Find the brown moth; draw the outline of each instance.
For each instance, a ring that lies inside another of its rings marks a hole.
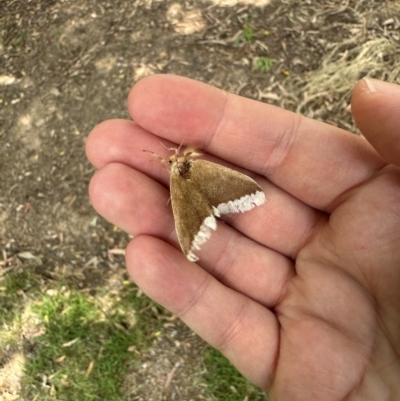
[[[169,166],[170,178],[170,188],[171,200],[177,235],[182,251],[190,261],[196,262],[199,258],[194,252],[200,250],[201,246],[210,238],[212,230],[216,230],[217,222],[215,217],[219,217],[223,214],[245,212],[265,203],[265,196],[261,188],[254,180],[243,174],[223,166],[204,160],[193,160],[202,155],[193,147],[187,147],[180,157],[178,148],[167,149],[176,152],[167,161],[153,152],[150,152],[161,160],[165,164]]]

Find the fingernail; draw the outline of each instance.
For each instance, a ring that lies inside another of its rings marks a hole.
[[[400,89],[399,85],[371,78],[363,78],[363,80],[368,88],[370,92],[391,93],[400,91]]]

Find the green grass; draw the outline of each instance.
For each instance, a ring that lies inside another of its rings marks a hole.
[[[45,297],[41,305],[35,305],[33,310],[39,317],[43,323],[45,333],[36,339],[33,348],[34,350],[25,367],[26,377],[25,383],[26,397],[31,397],[41,391],[43,377],[49,378],[45,384],[56,389],[57,399],[64,400],[83,399],[92,400],[101,399],[102,395],[107,399],[118,400],[117,381],[122,367],[129,355],[127,350],[131,342],[129,336],[113,329],[112,322],[106,321],[101,317],[101,312],[95,303],[83,297],[79,293],[73,292],[68,294],[59,293],[51,297]],[[94,360],[94,368],[91,374],[86,378],[85,372]],[[67,348],[62,345],[74,340],[78,340]],[[47,398],[43,393],[42,399],[53,399],[50,390]],[[66,357],[60,364],[56,360],[61,357]]]
[[[96,400],[119,401],[124,398],[121,389],[126,387],[127,372],[134,372],[141,361],[141,356],[152,346],[155,336],[162,330],[163,314],[170,316],[163,308],[159,307],[143,294],[139,296],[137,287],[130,283],[117,291],[112,291],[102,288],[93,296],[88,292],[74,289],[65,284],[43,280],[43,276],[34,273],[34,268],[15,273],[10,273],[0,281],[0,354],[7,355],[7,349],[13,352],[22,352],[25,358],[21,383],[21,399],[41,401],[55,401]],[[206,352],[204,360],[208,373],[200,380],[206,384],[210,399],[237,401],[246,399],[250,401],[266,401],[265,395],[240,375],[218,351],[211,349]]]
[[[54,25],[50,27],[52,35],[57,38],[60,38],[62,36],[63,32],[60,28],[60,27]]]
[[[267,401],[268,399],[265,393],[253,385],[239,373],[221,353],[215,349],[211,349],[206,353],[204,361],[207,369],[206,379],[208,392],[214,396],[219,401],[241,401],[245,400],[254,401]]]
[[[235,46],[240,46],[245,43],[253,43],[255,40],[255,34],[253,25],[251,24],[250,17],[248,16],[244,25],[242,31],[235,41]]]
[[[146,351],[153,341],[153,334],[161,328],[162,320],[154,315],[153,303],[145,295],[137,296],[137,289],[133,284],[129,284],[116,294],[107,292],[93,296],[86,292],[82,292],[59,285],[55,288],[43,288],[37,276],[28,269],[17,274],[10,274],[0,282],[0,353],[11,345],[13,349],[23,349],[25,356],[24,372],[21,393],[22,399],[34,399],[38,401],[101,400],[113,401],[121,400],[121,386],[128,368],[132,368],[140,362],[138,354],[130,351],[130,347],[135,347],[141,351]],[[25,338],[20,334],[26,332],[39,333]],[[89,375],[87,370],[92,363],[93,367]],[[140,311],[140,319],[137,315],[136,311]]]
[[[3,344],[1,340],[5,338],[8,335],[14,335],[13,330],[17,330],[19,325],[21,324],[21,318],[26,300],[24,296],[32,287],[38,285],[37,279],[30,274],[28,269],[26,269],[17,274],[8,274],[0,278],[0,355],[1,353]]]
[[[254,29],[250,22],[248,20],[245,25],[242,33],[243,39],[247,42],[253,42],[255,39]]]
[[[29,32],[24,24],[17,24],[17,21],[21,22],[23,20],[19,17],[15,16],[12,21],[14,23],[7,22],[7,18],[2,20],[2,25],[0,31],[0,44],[6,48],[9,47],[24,47],[29,37]],[[4,8],[0,8],[2,12],[0,16],[7,16],[7,12]],[[16,50],[22,50],[20,49],[13,49]],[[0,3],[4,5],[4,2]]]
[[[43,334],[37,337],[31,345],[32,350],[25,366],[25,375],[23,383],[24,395],[26,399],[39,395],[42,400],[52,399],[71,400],[77,397],[81,399],[99,399],[98,391],[104,391],[101,387],[96,390],[93,385],[96,375],[104,370],[102,357],[99,358],[100,347],[107,347],[111,343],[118,342],[122,345],[126,339],[110,333],[108,325],[101,317],[101,313],[95,304],[78,293],[60,290],[44,296],[42,301],[32,307],[32,313],[38,317],[43,328]],[[108,372],[106,372],[104,382],[100,381],[100,384],[105,383],[107,396],[115,400],[115,380],[110,381]],[[97,365],[93,375],[85,376],[85,372],[92,360]],[[123,360],[123,356],[119,353],[113,357],[112,363],[117,364]],[[75,343],[67,347],[62,345],[76,339]],[[100,337],[101,330],[106,330],[108,335]],[[62,361],[57,362],[57,358],[66,358]]]
[[[33,311],[44,325],[44,334],[35,340],[34,350],[25,367],[26,374],[24,386],[26,399],[31,398],[36,394],[41,394],[41,400],[104,400],[115,401],[120,400],[120,388],[128,364],[134,363],[137,356],[129,351],[129,347],[139,344],[142,350],[150,345],[151,333],[159,328],[160,323],[151,316],[142,316],[136,323],[133,310],[142,307],[144,302],[151,302],[143,297],[137,299],[135,291],[128,291],[122,298],[108,299],[108,311],[94,298],[80,292],[60,289],[60,291],[44,296],[42,302],[33,307]],[[43,377],[47,377],[48,392],[42,390]],[[92,362],[93,368],[90,374],[86,373]],[[73,345],[68,344],[76,339]],[[146,325],[142,324],[145,319]],[[60,362],[56,361],[65,358]]]
[[[268,72],[272,67],[272,66],[276,61],[275,59],[268,57],[258,57],[255,62],[254,65],[254,69],[263,72]]]

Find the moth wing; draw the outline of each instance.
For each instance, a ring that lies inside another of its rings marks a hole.
[[[211,205],[218,209],[221,214],[230,213],[244,212],[262,204],[265,202],[265,196],[260,186],[252,179],[244,174],[220,165],[204,160],[195,160],[191,168],[191,180],[196,181],[196,186],[198,186]]]
[[[175,226],[179,242],[183,252],[190,261],[197,261],[198,257],[193,253],[201,248],[199,247],[208,240],[211,235],[211,230],[216,230],[217,224],[214,214],[215,210],[210,203],[193,183],[192,179],[187,179],[171,174],[170,190],[171,194],[171,200],[175,223]]]

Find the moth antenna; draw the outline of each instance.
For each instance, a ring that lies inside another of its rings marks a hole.
[[[183,145],[183,138],[180,144],[176,154],[179,155],[179,153]]]
[[[143,152],[147,152],[150,153],[159,160],[160,160],[161,164],[163,167],[167,167],[169,170],[169,165],[168,161],[163,158],[154,152],[147,150],[143,150]],[[151,161],[153,161],[152,159]]]
[[[177,156],[179,153],[180,146],[179,148],[169,148],[166,146],[161,142],[160,143],[165,149],[170,151],[174,151],[174,152]]]

